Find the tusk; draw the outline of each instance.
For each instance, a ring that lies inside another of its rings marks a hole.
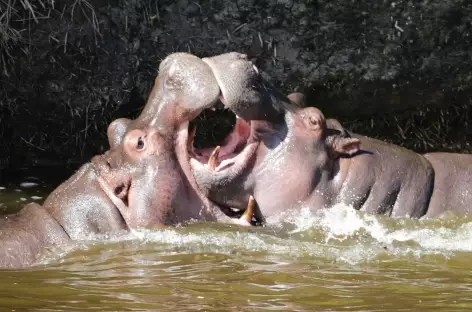
[[[254,215],[255,210],[256,202],[253,196],[251,195],[249,198],[248,204],[246,209],[242,216],[241,215],[240,220],[243,220],[249,223],[251,223],[252,220]]]
[[[220,148],[220,146],[217,146],[212,153],[209,158],[208,161],[207,165],[209,170],[214,171],[216,170],[217,164]]]

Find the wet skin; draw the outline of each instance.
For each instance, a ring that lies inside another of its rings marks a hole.
[[[240,117],[233,131],[223,143],[214,149],[199,150],[192,148],[190,161],[197,185],[205,195],[220,206],[244,209],[250,195],[257,201],[260,216],[269,217],[291,208],[310,207],[314,209],[342,203],[364,211],[395,216],[407,216],[415,218],[426,216],[435,216],[447,210],[459,213],[469,212],[472,193],[457,189],[452,191],[452,179],[469,189],[471,185],[472,165],[472,156],[453,154],[431,154],[423,156],[401,147],[363,136],[346,132],[338,121],[331,119],[326,120],[322,112],[314,107],[301,108],[292,102],[302,102],[302,95],[296,94],[285,97],[267,83],[244,55],[230,53],[204,59],[211,67],[220,87],[222,103]],[[465,173],[451,173],[454,168],[463,168]],[[446,204],[443,195],[447,191],[451,197]]]
[[[435,179],[433,192],[430,204],[427,212],[427,216],[436,216],[441,214],[445,211],[452,210],[458,214],[463,214],[471,211],[472,201],[472,155],[468,154],[446,153],[429,153],[423,155],[433,166],[435,173]]]
[[[80,167],[71,177],[56,188],[46,199],[42,206],[34,203],[28,204],[18,213],[4,216],[0,221],[0,267],[20,267],[32,264],[43,247],[65,243],[70,240],[80,240],[91,234],[110,233],[137,228],[146,228],[165,223],[172,215],[171,208],[177,198],[175,194],[179,191],[175,184],[175,170],[168,165],[167,158],[160,153],[165,143],[154,129],[138,130],[127,133],[120,148],[95,157],[89,162]],[[168,184],[170,188],[151,191],[147,183],[150,177],[156,174]],[[120,154],[120,160],[128,164],[112,170],[109,163],[104,160],[111,154]]]

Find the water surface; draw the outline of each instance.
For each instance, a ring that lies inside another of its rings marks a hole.
[[[137,231],[109,236],[95,236],[85,240],[45,251],[38,265],[28,269],[0,271],[0,311],[350,311],[468,311],[472,309],[472,217],[459,217],[451,215],[435,220],[419,220],[395,219],[370,215],[340,205],[327,209],[313,212],[308,209],[271,219],[265,228],[243,228],[229,225],[197,223],[188,226],[151,231]],[[39,171],[24,170],[2,175],[0,179],[0,208],[3,213],[14,212],[30,201],[42,202],[50,191],[62,180],[69,176],[71,172],[51,169]]]

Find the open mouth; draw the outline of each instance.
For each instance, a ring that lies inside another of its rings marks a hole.
[[[228,127],[228,122],[220,119],[215,119],[211,126],[218,132],[218,123],[224,127],[226,123],[226,135],[222,136],[220,132],[218,136],[223,140],[213,140],[212,144],[195,144],[196,141],[201,141],[199,137],[203,134],[198,130],[198,126],[188,126],[188,135],[186,147],[187,147],[188,158],[192,168],[200,169],[204,168],[211,172],[221,172],[238,164],[241,166],[246,164],[248,160],[254,153],[257,147],[258,143],[252,139],[251,122],[247,122],[240,117],[236,116],[231,112],[235,121]],[[220,110],[213,114],[220,117],[223,112]],[[207,109],[195,119],[197,120],[209,110]],[[214,112],[213,108],[209,109]],[[230,129],[228,134],[228,128]]]
[[[197,127],[193,127],[189,132],[188,147],[189,156],[196,160],[201,164],[207,167],[209,170],[217,172],[233,163],[234,163],[234,158],[246,147],[250,134],[251,129],[250,125],[251,124],[236,116],[236,121],[231,131],[223,140],[223,141],[212,147],[195,148],[195,140],[197,133]]]
[[[195,174],[208,176],[209,180],[218,180],[222,177],[225,181],[228,177],[236,176],[238,172],[242,172],[247,166],[259,146],[259,142],[255,136],[253,126],[251,122],[247,122],[240,118],[236,117],[234,125],[230,126],[231,130],[224,138],[221,142],[215,142],[216,146],[196,147],[193,145],[198,138],[198,133],[196,127],[189,127],[190,121],[185,121],[180,124],[176,138],[176,153],[177,159],[188,181],[192,187],[199,195],[202,200],[217,206],[228,216],[244,218],[244,213],[254,209],[248,209],[251,205],[251,199],[246,206],[236,207],[230,207],[219,203],[217,204],[207,197],[208,188],[201,188],[198,186],[194,176]],[[236,212],[232,211],[236,208]]]

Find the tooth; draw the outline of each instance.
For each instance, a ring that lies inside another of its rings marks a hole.
[[[251,223],[252,219],[254,215],[255,210],[256,202],[253,196],[251,195],[249,198],[248,204],[246,209],[242,216],[241,215],[240,220],[243,220],[249,223]]]
[[[220,148],[220,146],[217,146],[214,150],[210,156],[208,160],[207,167],[208,165],[209,170],[214,171],[215,171],[219,154]]]
[[[194,142],[197,126],[194,126],[190,131],[188,137],[187,144],[187,148],[189,152],[194,153]]]

